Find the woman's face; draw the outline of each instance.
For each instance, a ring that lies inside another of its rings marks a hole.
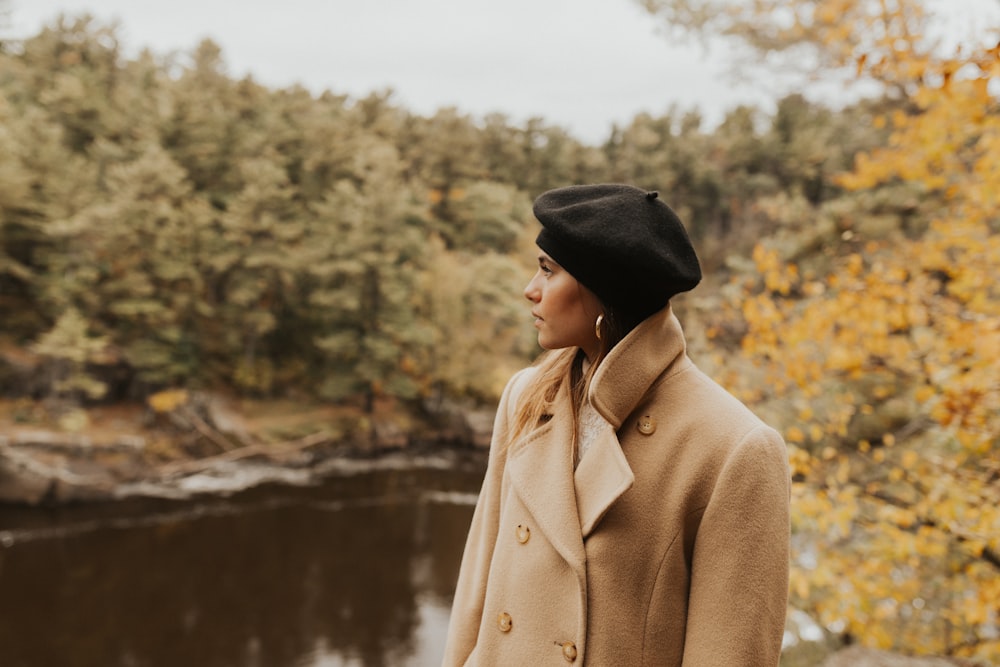
[[[533,304],[531,312],[535,319],[539,345],[546,350],[576,346],[580,347],[591,360],[595,358],[600,346],[595,331],[595,320],[602,310],[599,300],[593,293],[581,284],[568,272],[544,252],[540,252],[538,259],[539,268],[524,290],[525,297]]]

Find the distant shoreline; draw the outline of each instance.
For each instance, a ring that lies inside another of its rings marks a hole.
[[[483,462],[492,422],[492,409],[453,411],[448,418],[418,420],[403,411],[375,416],[358,415],[349,428],[316,411],[309,413],[311,422],[300,421],[289,425],[292,431],[309,427],[304,435],[276,439],[273,431],[234,412],[204,410],[204,417],[151,416],[140,407],[111,406],[117,416],[110,429],[108,415],[95,409],[93,417],[83,410],[77,417],[88,425],[71,431],[45,424],[0,420],[0,504],[41,507],[140,498],[186,499],[211,495],[230,495],[264,484],[311,485],[326,477],[391,467],[430,466],[451,467],[471,461],[477,465]],[[269,416],[269,425],[280,419],[290,423],[295,415],[278,413]]]

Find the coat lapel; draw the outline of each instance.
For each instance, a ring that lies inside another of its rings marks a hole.
[[[575,486],[580,526],[583,538],[588,536],[619,497],[634,484],[634,475],[623,453],[618,439],[610,423],[592,444],[583,457],[575,473]]]
[[[568,391],[565,386],[560,388],[554,403],[554,413],[548,422],[514,444],[507,463],[512,487],[531,514],[538,526],[562,557],[575,568],[583,568],[585,557],[578,515],[572,456],[570,444],[573,434],[572,412],[570,408]]]
[[[665,376],[683,369],[687,364],[685,343],[679,322],[668,305],[661,311],[642,322],[614,347],[595,372],[589,391],[589,399],[595,409],[618,430],[653,384]]]

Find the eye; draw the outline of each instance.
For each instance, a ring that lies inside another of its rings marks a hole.
[[[552,270],[547,263],[543,262],[539,262],[539,269],[543,274],[548,275],[552,275]]]

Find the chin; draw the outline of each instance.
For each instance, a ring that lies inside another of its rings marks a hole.
[[[538,345],[544,350],[552,350],[557,349],[562,346],[557,345],[553,345],[552,342],[542,338],[543,337],[539,337],[538,341]]]

